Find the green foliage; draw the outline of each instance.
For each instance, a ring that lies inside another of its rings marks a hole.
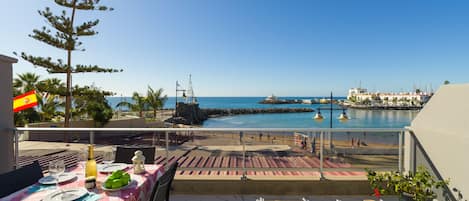
[[[378,173],[369,169],[366,170],[367,174],[368,180],[372,189],[378,189],[382,195],[388,195],[397,194],[401,195],[406,194],[412,197],[413,200],[418,201],[425,201],[436,197],[436,193],[432,190],[442,188],[449,183],[446,181],[437,180],[429,173],[427,169],[423,167],[419,167],[415,173],[410,172],[407,174],[402,174],[398,172],[390,172]]]
[[[143,112],[147,107],[148,109],[147,101],[146,97],[142,96],[136,92],[134,92],[132,96],[133,103],[125,101],[120,102],[115,106],[118,107],[123,106],[128,108],[133,111],[138,111],[140,117],[143,117]]]
[[[36,89],[37,86],[40,78],[40,76],[33,73],[28,72],[26,73],[17,75],[18,77],[13,80],[13,87],[18,90],[16,91],[20,94],[17,95]]]
[[[63,50],[67,52],[67,60],[65,63],[61,58],[54,61],[51,57],[35,56],[22,52],[21,57],[35,66],[43,67],[50,73],[63,73],[67,75],[66,93],[72,88],[71,81],[71,73],[98,72],[120,72],[123,71],[111,68],[105,68],[95,65],[86,65],[80,64],[72,65],[71,54],[74,51],[85,51],[79,39],[86,36],[92,36],[99,33],[93,29],[99,24],[99,20],[92,20],[79,23],[76,22],[76,15],[78,10],[87,11],[105,11],[113,9],[99,4],[100,0],[54,0],[57,5],[65,9],[58,15],[54,14],[49,7],[38,11],[39,15],[44,18],[48,26],[44,26],[39,29],[34,29],[32,34],[28,35],[32,38],[55,48]],[[65,127],[68,127],[71,107],[71,101],[69,92],[62,95],[66,96],[65,111]]]
[[[444,81],[444,85],[446,85],[450,84],[450,81],[446,80]]]
[[[21,126],[21,127],[28,123],[30,123],[39,122],[41,118],[40,114],[33,108],[31,108],[15,113],[14,114],[14,120],[15,126]]]
[[[146,103],[147,103],[149,107],[153,109],[154,117],[156,120],[156,111],[163,108],[164,105],[168,98],[167,99],[167,95],[164,95],[163,97],[163,91],[165,91],[161,88],[155,91],[149,85],[148,87],[147,95],[146,99]]]
[[[75,86],[74,90],[74,100],[75,108],[74,115],[81,116],[85,114],[92,118],[95,124],[95,127],[101,127],[105,125],[111,119],[113,115],[113,111],[106,98],[104,97],[113,94],[110,92],[102,91],[97,88],[92,86],[90,88],[89,86],[81,87]]]

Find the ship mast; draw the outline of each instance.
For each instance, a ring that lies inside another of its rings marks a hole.
[[[187,103],[192,104],[197,103],[197,99],[195,97],[193,87],[192,85],[191,74],[189,76],[189,82],[187,94],[187,100],[186,98]]]

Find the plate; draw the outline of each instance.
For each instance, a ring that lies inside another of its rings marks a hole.
[[[103,189],[101,190],[108,191],[118,191],[129,187],[136,183],[137,183],[137,181],[133,179],[132,178],[126,186],[123,186],[119,188],[113,189],[109,189],[104,186],[104,182],[101,187]]]
[[[88,194],[88,191],[84,188],[80,187],[82,188],[71,188],[59,190],[57,190],[46,196],[43,200],[44,201],[71,201],[76,200]]]
[[[109,164],[98,164],[98,166],[97,168],[99,172],[106,173],[111,173],[118,170],[123,170],[127,168],[128,166],[128,164],[120,163],[111,163]]]
[[[77,177],[75,173],[67,172],[69,173],[64,173],[60,174],[58,178],[58,182],[61,183],[69,181],[75,179]],[[49,176],[44,177],[38,180],[40,181],[37,181],[41,184],[49,185],[54,184],[56,184],[56,179],[49,175]]]

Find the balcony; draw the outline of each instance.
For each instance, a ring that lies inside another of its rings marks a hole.
[[[173,200],[185,200],[189,197],[202,200],[255,200],[262,197],[266,200],[312,200],[350,199],[354,200],[373,199],[366,177],[365,168],[383,171],[400,171],[403,167],[404,140],[405,130],[397,128],[375,129],[267,129],[255,128],[251,129],[239,128],[228,129],[198,128],[31,128],[16,128],[15,163],[20,166],[32,160],[38,160],[44,165],[49,159],[63,158],[70,167],[76,165],[79,154],[85,152],[87,143],[96,144],[97,161],[110,160],[117,145],[148,145],[155,146],[156,154],[154,163],[167,164],[178,160],[179,165],[174,184]],[[68,139],[71,143],[64,143],[64,139]]]

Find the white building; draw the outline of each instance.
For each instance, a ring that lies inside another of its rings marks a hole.
[[[420,105],[427,102],[431,96],[429,93],[423,92],[416,93],[412,92],[388,93],[389,92],[382,93],[378,92],[372,93],[363,88],[351,88],[348,93],[347,100],[357,102],[369,101],[371,104],[378,103],[388,105]]]

